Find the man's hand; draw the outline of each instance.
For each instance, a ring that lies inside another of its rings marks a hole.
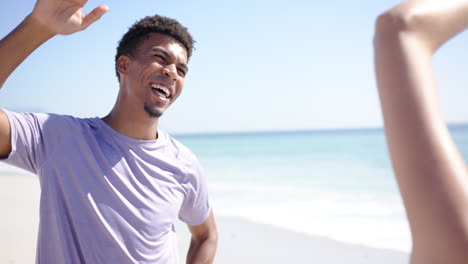
[[[90,25],[96,21],[108,11],[108,7],[104,5],[97,7],[89,13],[85,15],[82,14],[82,8],[87,2],[87,0],[38,0],[31,15],[34,20],[42,25],[54,35],[59,34],[65,35],[86,29]]]

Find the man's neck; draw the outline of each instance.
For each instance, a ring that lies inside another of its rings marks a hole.
[[[129,137],[142,140],[153,140],[158,137],[157,130],[159,118],[150,117],[146,112],[142,111],[138,113],[127,111],[120,111],[115,107],[109,114],[102,119],[103,121],[115,130]]]

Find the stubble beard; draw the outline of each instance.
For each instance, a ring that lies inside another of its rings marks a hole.
[[[157,108],[146,103],[144,105],[144,110],[148,113],[150,117],[157,118],[161,117],[163,113],[162,111],[159,111],[156,109]]]

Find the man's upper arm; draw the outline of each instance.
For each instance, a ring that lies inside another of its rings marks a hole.
[[[178,216],[180,220],[190,226],[196,226],[206,221],[209,216],[211,209],[208,194],[207,184],[202,166],[201,165],[193,153],[187,149],[184,159],[188,160],[186,164],[190,164],[186,168],[189,184],[185,184],[186,194],[181,205]]]
[[[12,148],[11,143],[11,132],[9,119],[4,111],[0,110],[0,158],[7,158],[10,153]]]
[[[206,221],[199,225],[193,226],[188,226],[189,229],[192,235],[191,241],[189,249],[187,256],[187,263],[191,264],[194,263],[213,263],[216,252],[217,247],[218,235],[213,213],[211,210],[210,214]]]
[[[211,211],[209,216],[208,217],[202,224],[194,226],[188,225],[188,227],[194,238],[199,240],[203,240],[208,239],[208,238],[213,236],[217,237],[217,230],[216,226],[213,212]]]

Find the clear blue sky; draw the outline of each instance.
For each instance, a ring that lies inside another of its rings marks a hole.
[[[122,1],[90,0],[86,7],[87,11],[100,4],[107,4],[111,9],[103,18],[85,31],[69,36],[58,36],[39,48],[13,74],[0,92],[0,107],[22,111],[50,112],[84,117],[105,116],[113,106],[118,90],[118,85],[114,70],[114,58],[117,42],[133,22],[147,15],[159,14],[175,18],[187,26],[197,41],[196,50],[189,64],[190,70],[182,96],[178,100],[161,119],[162,128],[176,133],[195,132],[245,131],[365,127],[381,126],[382,122],[374,77],[372,39],[375,19],[378,14],[399,2],[387,0],[337,1],[290,1],[242,0],[235,1],[191,0],[163,1],[150,0]],[[446,45],[434,59],[442,107],[446,120],[450,122],[468,122],[468,52],[467,48],[468,32]],[[32,10],[35,1],[31,0],[0,1],[0,35],[5,36]]]

